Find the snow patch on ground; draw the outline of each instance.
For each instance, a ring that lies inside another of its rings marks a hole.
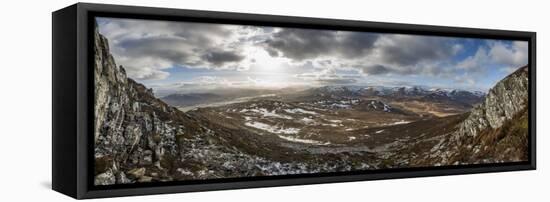
[[[296,108],[292,109],[286,109],[284,110],[285,112],[293,114],[298,113],[307,114],[316,115],[317,113],[313,111],[310,111],[299,108]]]
[[[294,137],[290,137],[279,135],[277,136],[280,138],[289,141],[293,142],[309,144],[324,145],[328,145],[331,143],[327,142],[323,142],[314,140],[306,139],[302,139]]]
[[[307,124],[311,124],[316,122],[312,119],[307,117],[305,117],[301,119],[301,121]]]
[[[281,128],[273,126],[264,123],[253,121],[255,122],[246,122],[245,125],[251,127],[262,130],[272,133],[279,134],[295,134],[299,133],[300,129],[294,128]]]
[[[180,174],[189,176],[193,176],[193,172],[190,171],[182,168],[177,168],[177,170]]]
[[[397,125],[410,123],[410,121],[401,120],[393,123],[387,124],[390,125]]]
[[[351,107],[350,105],[344,104],[332,103],[334,104],[329,105],[330,107],[335,108],[340,108],[347,109]]]
[[[398,121],[391,123],[385,124],[381,124],[387,126],[391,126],[405,124],[410,123],[410,121],[400,120],[402,121]]]
[[[384,104],[384,110],[383,108],[384,112],[391,112],[391,107],[388,105],[384,103],[383,106]]]
[[[274,111],[276,110],[268,111],[267,109],[263,108],[256,108],[252,109],[243,109],[240,111],[241,113],[252,112],[260,114],[264,117],[271,117],[285,119],[292,119],[292,117],[290,116],[278,114]]]
[[[381,133],[385,130],[379,130],[375,132],[377,134]]]
[[[323,126],[329,126],[334,127],[338,127],[338,125],[336,124],[320,124]]]

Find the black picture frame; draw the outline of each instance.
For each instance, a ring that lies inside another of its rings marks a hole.
[[[204,11],[82,3],[78,3],[52,13],[52,89],[52,156],[52,189],[77,199],[122,196],[171,193],[262,187],[357,181],[400,178],[512,171],[536,169],[536,32],[530,32],[466,28],[405,24],[328,19]],[[107,186],[97,187],[93,185],[93,120],[93,35],[94,17],[115,17],[220,23],[225,24],[240,24],[358,31],[373,31],[377,32],[479,38],[518,40],[528,41],[529,47],[529,147],[529,158],[527,162],[433,167],[427,168],[409,168],[337,173],[259,177],[181,182],[171,182]]]

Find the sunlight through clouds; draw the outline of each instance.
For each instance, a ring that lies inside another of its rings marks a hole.
[[[117,62],[125,67],[130,77],[146,84],[151,84],[156,90],[165,89],[183,84],[197,88],[229,87],[239,85],[255,88],[280,88],[296,85],[363,85],[377,80],[382,85],[394,85],[391,81],[403,80],[413,85],[428,85],[436,87],[451,87],[484,91],[506,75],[527,63],[527,42],[428,36],[306,29],[236,25],[109,18],[97,18],[100,32],[109,39],[111,50]],[[209,85],[196,79],[203,76],[209,76],[216,79]]]

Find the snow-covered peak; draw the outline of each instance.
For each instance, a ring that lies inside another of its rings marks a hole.
[[[452,97],[463,96],[469,96],[482,97],[486,95],[486,93],[479,91],[470,91],[457,89],[437,88],[431,88],[423,86],[400,86],[396,87],[378,86],[367,86],[352,85],[348,86],[325,86],[317,89],[324,92],[329,93],[349,93],[363,95],[370,95],[389,96],[393,95],[400,96],[425,96],[423,95],[440,96]]]

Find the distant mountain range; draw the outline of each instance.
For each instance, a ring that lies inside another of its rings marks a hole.
[[[346,96],[372,96],[395,97],[422,97],[441,98],[445,97],[451,99],[459,100],[472,99],[479,99],[484,97],[486,93],[479,91],[471,91],[451,89],[431,88],[416,86],[390,87],[378,86],[326,86],[317,88],[309,90],[321,96],[327,95]]]
[[[289,97],[297,97],[298,95],[303,99],[307,98],[311,100],[320,99],[329,97],[334,98],[349,98],[372,97],[382,97],[390,99],[403,99],[407,98],[424,99],[435,101],[450,101],[464,104],[470,106],[480,102],[486,94],[480,91],[471,91],[450,89],[430,88],[415,86],[394,87],[374,86],[325,86],[310,88],[300,92],[281,90],[272,90],[268,92],[281,95],[286,95]],[[180,107],[221,101],[238,98],[240,96],[256,96],[267,92],[263,91],[244,89],[240,90],[232,88],[231,93],[225,92],[194,93],[184,93],[172,94],[159,98],[172,106]]]

